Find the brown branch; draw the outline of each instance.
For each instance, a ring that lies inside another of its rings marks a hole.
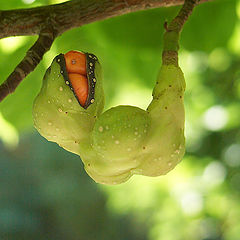
[[[32,47],[28,50],[26,55],[23,59],[5,81],[0,86],[0,102],[9,94],[14,92],[14,91],[20,83],[28,74],[34,70],[41,60],[43,56],[50,48],[53,42],[55,37],[52,30],[51,31],[43,30],[40,34],[38,39]]]
[[[86,24],[116,16],[122,15],[131,12],[153,8],[174,6],[183,4],[184,0],[73,0],[60,4],[50,5],[42,7],[14,10],[0,11],[0,39],[5,37],[14,36],[35,35],[39,35],[39,37],[35,44],[30,48],[24,58],[6,80],[0,87],[0,103],[8,94],[13,93],[19,84],[30,72],[34,70],[41,60],[45,52],[49,50],[55,38],[66,31]],[[211,0],[198,0],[199,4]]]
[[[146,9],[182,5],[185,0],[73,0],[60,4],[50,5],[42,7],[4,11],[0,11],[0,38],[11,36],[36,35],[40,33],[42,26],[46,25],[46,22],[50,22],[55,29],[58,29],[58,33],[61,34],[70,29],[74,28],[97,21],[128,13]],[[205,2],[210,0],[199,0],[199,4]]]
[[[191,14],[195,5],[196,5],[197,1],[198,0],[186,0],[183,5],[178,14],[171,22],[167,27],[168,31],[174,31],[180,33],[182,30],[184,24],[187,20],[188,18]]]
[[[162,58],[163,64],[167,64],[165,65],[172,64],[178,66],[178,56],[179,42],[180,34],[183,28],[184,24],[187,20],[188,18],[191,14],[198,0],[185,0],[185,1],[182,7],[177,15],[169,24],[169,26],[165,21],[164,26],[164,27],[166,31],[164,34],[164,38],[163,49]]]

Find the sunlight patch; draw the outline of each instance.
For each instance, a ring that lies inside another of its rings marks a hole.
[[[27,4],[31,4],[36,1],[34,0],[22,0],[23,3]]]
[[[2,115],[0,111],[0,139],[7,148],[12,149],[16,148],[18,144],[19,140],[19,136],[17,131],[14,126],[7,121]]]
[[[8,54],[13,52],[23,45],[25,42],[27,38],[27,37],[22,36],[24,37],[8,37],[0,40],[0,48],[2,52],[7,53],[8,53]]]

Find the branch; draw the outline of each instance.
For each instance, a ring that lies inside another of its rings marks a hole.
[[[50,48],[55,38],[54,34],[52,33],[55,31],[47,31],[47,29],[40,33],[38,40],[35,43],[27,52],[26,56],[23,59],[5,81],[0,86],[0,102],[9,94],[14,92],[14,91],[20,83],[28,74],[34,70],[41,60],[43,56]]]
[[[58,34],[61,34],[68,30],[97,21],[132,12],[153,8],[166,7],[180,5],[184,4],[184,0],[73,0],[60,4],[50,5],[42,7],[4,11],[0,11],[0,38],[11,36],[36,35],[40,33],[42,26],[46,25],[46,20],[52,24],[56,30],[58,28]],[[199,0],[199,4],[205,2],[210,0]]]
[[[116,16],[122,15],[128,13],[146,9],[163,7],[174,6],[183,4],[184,0],[74,0],[60,4],[50,5],[42,7],[14,10],[0,11],[0,39],[5,37],[14,36],[35,35],[39,35],[39,37],[35,44],[29,49],[26,55],[23,59],[0,87],[0,102],[8,95],[14,91],[20,83],[28,74],[34,70],[41,60],[43,56],[50,48],[55,38],[66,31],[86,24]],[[198,0],[199,4],[211,0]]]
[[[168,64],[173,64],[177,66],[178,66],[178,56],[179,42],[180,34],[183,28],[184,24],[187,20],[188,18],[191,14],[198,0],[185,0],[185,1],[182,7],[177,15],[169,24],[169,25],[165,22],[164,26],[166,31],[164,35],[163,51],[162,56],[163,64],[170,65]]]

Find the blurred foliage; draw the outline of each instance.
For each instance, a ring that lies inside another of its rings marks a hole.
[[[46,69],[57,54],[73,49],[94,52],[100,59],[104,72],[104,86],[106,97],[106,108],[120,104],[128,104],[146,108],[151,98],[151,93],[161,61],[163,26],[165,20],[169,21],[174,17],[179,7],[157,9],[138,12],[98,22],[66,32],[58,38],[37,69],[22,82],[16,92],[0,103],[0,170],[0,240],[60,239],[79,240],[103,239],[196,240],[239,240],[240,232],[240,76],[240,0],[219,0],[202,4],[194,10],[182,33],[181,43],[180,64],[186,76],[187,90],[185,95],[186,117],[186,132],[187,152],[181,164],[167,176],[155,178],[135,176],[126,183],[118,186],[105,186],[94,183],[86,174],[78,157],[63,150],[53,143],[48,142],[36,133],[32,125],[31,110],[33,100],[40,88],[43,75]],[[16,37],[0,40],[0,61],[1,83],[8,76],[37,37]],[[11,0],[0,2],[0,9],[18,9],[62,2],[58,0]]]

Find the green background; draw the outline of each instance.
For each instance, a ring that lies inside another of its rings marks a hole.
[[[240,0],[218,0],[202,4],[196,8],[183,30],[181,38],[180,65],[186,77],[187,88],[185,96],[186,118],[186,134],[187,152],[182,162],[171,172],[165,176],[154,178],[134,176],[126,183],[116,186],[106,186],[97,184],[85,173],[79,157],[66,151],[42,138],[33,127],[31,112],[33,100],[40,89],[43,75],[53,58],[58,54],[73,50],[82,50],[96,54],[100,60],[104,73],[104,86],[107,108],[121,104],[127,104],[146,108],[151,99],[151,94],[161,62],[163,23],[172,19],[180,7],[163,8],[138,12],[91,24],[66,32],[56,39],[52,47],[36,70],[27,77],[13,94],[0,103],[0,240],[44,240],[48,239],[89,240],[136,240],[240,240]],[[0,40],[0,82],[4,81],[38,37],[7,38]],[[32,7],[56,3],[61,1],[36,0],[32,3],[28,0],[12,0],[0,2],[0,10]]]

